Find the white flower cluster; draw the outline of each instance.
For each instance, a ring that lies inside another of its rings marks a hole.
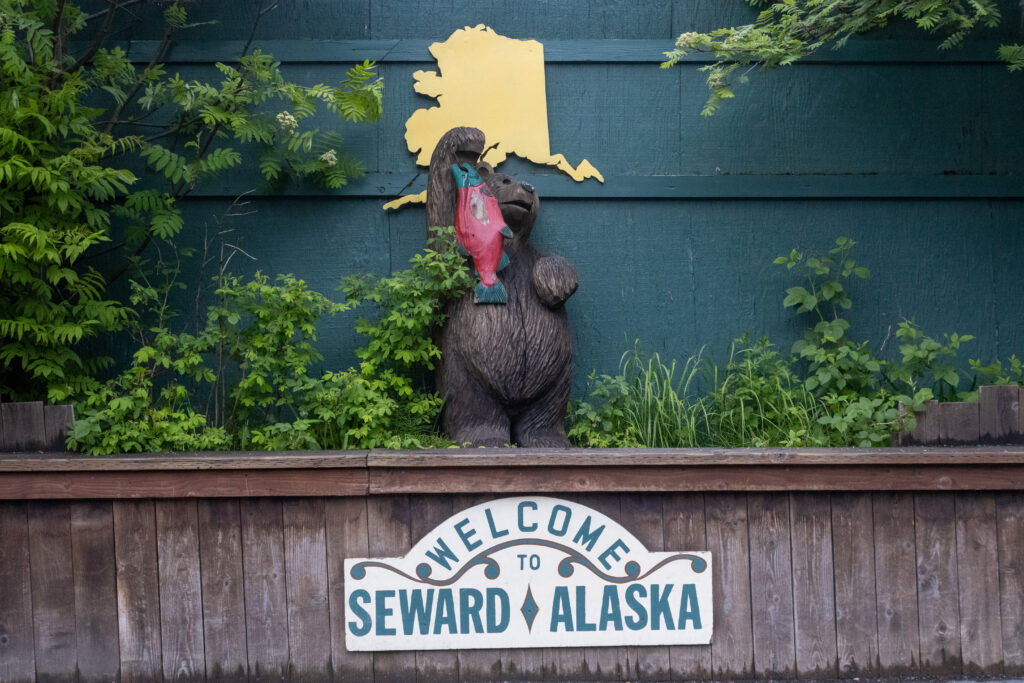
[[[288,134],[292,133],[298,128],[298,121],[292,114],[287,111],[282,111],[281,113],[277,114],[276,119],[281,129]]]
[[[321,154],[319,158],[322,161],[333,167],[337,164],[338,160],[336,152],[333,148]]]
[[[695,39],[700,35],[696,32],[685,32],[678,37],[675,44],[679,47],[691,47],[695,44]]]

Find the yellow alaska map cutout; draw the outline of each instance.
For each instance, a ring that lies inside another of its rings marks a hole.
[[[435,145],[445,132],[456,126],[472,126],[484,131],[489,149],[483,160],[496,167],[511,153],[542,165],[555,166],[578,182],[591,177],[603,182],[603,175],[585,159],[575,169],[562,154],[552,154],[550,150],[547,115],[543,46],[539,41],[510,39],[481,24],[455,31],[444,43],[434,43],[428,48],[437,61],[439,71],[418,71],[413,74],[416,92],[436,98],[440,106],[416,110],[406,123],[406,140],[409,151],[417,155],[417,165],[427,167]],[[394,209],[409,203],[425,203],[427,194],[423,193],[403,196],[384,205],[383,209]]]

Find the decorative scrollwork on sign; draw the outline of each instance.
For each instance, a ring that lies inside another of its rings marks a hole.
[[[588,569],[596,576],[607,582],[621,584],[642,580],[671,562],[689,559],[693,572],[700,573],[706,570],[707,564],[702,557],[685,553],[676,554],[664,559],[641,575],[640,565],[634,561],[627,562],[624,567],[625,576],[615,576],[604,572],[578,551],[568,546],[541,539],[526,538],[507,541],[493,546],[479,553],[469,560],[455,573],[446,579],[431,579],[432,568],[427,562],[417,565],[415,577],[385,562],[368,560],[360,562],[351,567],[351,577],[358,580],[365,578],[367,568],[378,568],[387,570],[416,583],[439,587],[450,586],[456,582],[473,567],[483,565],[485,578],[492,580],[497,579],[500,574],[499,563],[491,556],[496,553],[516,546],[535,546],[552,548],[565,553],[566,557],[558,563],[558,574],[563,577],[570,577],[574,572],[574,565],[579,565]]]

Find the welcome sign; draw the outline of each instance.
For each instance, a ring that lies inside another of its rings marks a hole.
[[[455,514],[428,534],[402,558],[350,558],[345,560],[346,646],[352,651],[706,644],[711,640],[713,614],[710,552],[650,552],[628,531],[602,513],[569,501],[533,496],[495,500]]]

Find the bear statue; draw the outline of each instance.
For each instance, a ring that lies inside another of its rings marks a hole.
[[[514,235],[503,244],[510,263],[499,272],[509,300],[503,304],[477,304],[471,291],[446,305],[446,322],[437,334],[442,355],[436,373],[437,390],[445,401],[441,417],[441,429],[459,445],[540,447],[555,448],[570,446],[564,427],[572,373],[572,345],[564,303],[577,290],[578,280],[574,268],[561,256],[542,253],[529,242],[540,202],[533,187],[497,172],[479,159],[484,147],[484,134],[476,128],[454,128],[443,136],[434,151],[428,173],[427,226],[453,225],[456,207],[456,187],[451,165],[465,163],[472,165],[499,203],[504,220]]]

